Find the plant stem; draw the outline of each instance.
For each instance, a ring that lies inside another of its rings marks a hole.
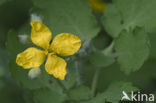
[[[95,92],[97,87],[97,83],[100,71],[100,70],[101,69],[97,68],[94,75],[92,83],[91,91],[92,95],[90,96],[94,97],[95,96]]]
[[[64,85],[60,80],[56,79],[56,81],[60,86],[63,90],[65,93],[67,90],[67,89]]]
[[[80,75],[78,68],[78,62],[76,60],[75,65],[76,72],[77,84],[80,85],[81,84],[81,80]]]

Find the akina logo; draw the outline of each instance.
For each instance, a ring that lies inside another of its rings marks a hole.
[[[133,92],[132,90],[130,96],[124,91],[122,92],[123,96],[121,99],[121,101],[127,100],[128,101],[142,101],[140,102],[147,101],[152,101],[153,102],[155,98],[154,95],[155,94],[142,94],[139,92]]]

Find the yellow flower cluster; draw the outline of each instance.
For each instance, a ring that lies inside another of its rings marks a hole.
[[[93,10],[99,12],[103,12],[104,11],[106,7],[106,3],[101,0],[88,0],[88,1],[90,5]]]
[[[52,36],[52,34],[49,28],[45,25],[40,22],[34,21],[32,21],[31,24],[32,28],[31,33],[31,38],[32,42],[43,49],[45,50],[36,49],[38,48],[31,47],[27,49],[23,52],[17,55],[16,62],[17,64],[25,69],[29,69],[39,67],[44,63],[47,54],[48,57],[47,60],[45,64],[45,69],[48,73],[53,75],[56,78],[58,78],[63,81],[67,73],[66,68],[67,63],[66,62],[63,58],[57,56],[57,55],[64,56],[68,56],[72,55],[78,51],[81,46],[81,40],[76,36],[70,33],[62,33],[57,35],[54,39],[50,45],[50,43]]]

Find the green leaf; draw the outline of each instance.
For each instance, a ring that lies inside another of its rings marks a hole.
[[[121,67],[120,67],[122,71],[123,71],[127,74],[130,74],[128,73],[133,72],[139,69],[143,65],[144,61],[148,58],[149,52],[149,42],[148,37],[144,30],[142,29],[144,28],[138,28],[138,27],[134,30],[130,30],[129,32],[125,30],[124,30],[120,33],[119,37],[115,39],[115,49],[118,56],[117,60]]]
[[[18,32],[14,30],[10,30],[8,33],[8,39],[7,37],[6,47],[8,51],[9,56],[13,57],[14,58],[15,58],[17,54],[21,52],[28,47],[25,46],[27,45],[21,45],[23,44],[19,42],[18,33]]]
[[[61,103],[65,100],[66,96],[65,94],[59,94],[56,92],[51,90],[45,89],[38,89],[34,91],[33,96],[34,94],[34,99],[35,103]]]
[[[104,32],[99,32],[101,33],[97,33],[99,34],[93,38],[92,41],[93,44],[96,49],[101,50],[102,50],[109,46],[112,40],[112,38]]]
[[[46,87],[50,84],[47,83],[49,83],[48,79],[49,81],[49,77],[48,75],[42,67],[42,69],[40,77],[39,77],[35,79],[30,79],[28,76],[28,71],[30,70],[25,70],[22,68],[16,65],[18,64],[15,64],[15,59],[11,59],[9,64],[11,75],[13,78],[14,79],[15,79],[20,86],[24,88],[35,89],[45,87]]]
[[[4,70],[2,66],[0,64],[0,77],[3,77],[5,73],[4,74]]]
[[[1,48],[0,49],[0,77],[6,76],[5,75],[5,71],[6,73],[5,69],[8,69],[8,65],[7,67],[8,63],[8,58],[7,51],[5,49]]]
[[[8,34],[7,46],[6,44],[7,48],[7,49],[9,53],[10,59],[9,63],[9,67],[11,74],[11,75],[18,83],[18,84],[24,88],[34,89],[38,88],[45,87],[47,86],[49,82],[49,78],[48,73],[46,73],[44,69],[42,69],[40,77],[36,79],[31,80],[28,76],[28,71],[30,70],[26,70],[20,67],[16,64],[16,55],[20,52],[24,51],[24,49],[28,46],[26,46],[19,42],[19,40],[17,36],[18,34],[18,32],[12,30],[12,32],[11,30]]]
[[[0,0],[0,5],[6,2],[8,0]]]
[[[59,94],[63,94],[64,90],[64,88],[62,88],[62,86],[58,83],[57,79],[53,78],[51,82],[52,82],[48,87],[53,91]]]
[[[2,88],[3,89],[6,85],[4,81],[4,79],[3,81],[0,77],[0,92]]]
[[[100,68],[101,67],[106,67],[114,63],[115,61],[114,57],[110,55],[111,56],[108,56],[101,52],[97,51],[96,52],[92,52],[90,56],[90,62],[95,66]]]
[[[68,71],[67,78],[68,79],[61,81],[65,87],[66,89],[70,89],[71,88],[75,85],[76,81],[76,73],[75,68],[74,68],[70,65],[68,63],[67,73]]]
[[[69,99],[79,101],[84,100],[88,100],[91,96],[91,91],[88,87],[81,85],[79,86],[77,86],[77,87],[70,90],[68,92]]]
[[[122,96],[122,91],[126,91],[124,92],[129,93],[132,91],[136,91],[139,90],[130,83],[128,82],[114,82],[116,83],[112,83],[106,91],[102,93],[99,93],[96,97],[92,99],[89,103],[104,103],[106,102],[119,103],[119,102],[121,99],[123,95]]]
[[[120,32],[124,29],[129,30],[130,28],[134,28],[136,26],[145,26],[146,31],[150,32],[154,31],[156,27],[156,23],[154,23],[155,21],[156,15],[155,11],[156,7],[156,0],[122,0],[113,0],[113,4],[109,5],[108,6],[105,12],[104,16],[102,20],[106,30],[107,30],[112,37],[118,37]]]
[[[72,33],[79,36],[81,39],[85,39],[92,38],[97,35],[97,34],[99,31],[99,27],[98,27],[95,19],[91,12],[91,10],[88,4],[87,0],[74,0],[74,3],[73,0],[46,0],[48,1],[42,0],[33,0],[34,3],[36,7],[35,9],[31,12],[41,16],[43,16],[43,23],[47,25],[51,29],[53,33],[53,37],[60,33],[65,33],[63,32]]]
[[[0,86],[3,85],[5,87],[1,88],[0,89],[1,94],[0,92],[0,98],[1,102],[6,103],[25,103],[24,98],[23,100],[23,95],[21,94],[23,94],[20,87],[19,89],[15,84],[15,83],[11,81],[11,82],[5,79],[3,81],[2,79],[3,83],[2,85],[1,83],[1,78],[0,80]]]
[[[151,49],[150,58],[156,59],[156,50],[155,46],[156,42],[156,32],[152,32],[154,33],[150,33],[149,35],[151,46],[150,51]]]

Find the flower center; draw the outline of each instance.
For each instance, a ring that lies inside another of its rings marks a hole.
[[[55,54],[55,51],[54,53],[52,49],[47,49],[49,50],[45,50],[45,53],[46,55],[51,54]]]
[[[48,53],[52,53],[53,52],[52,49],[48,49]]]

